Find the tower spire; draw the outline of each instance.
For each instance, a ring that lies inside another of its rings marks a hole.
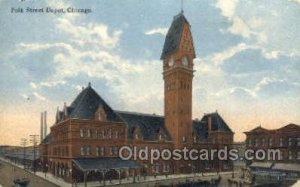
[[[181,13],[183,14],[184,13],[183,8],[183,0],[181,0]]]

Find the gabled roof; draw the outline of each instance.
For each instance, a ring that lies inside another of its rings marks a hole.
[[[183,30],[183,27],[186,22],[189,26],[189,24],[187,20],[184,16],[182,12],[175,16],[166,36],[164,45],[163,50],[161,55],[161,59],[162,59],[167,55],[177,50],[179,46],[180,42],[181,34]]]
[[[120,111],[117,111],[118,115],[128,124],[128,139],[134,139],[133,134],[135,129],[138,128],[144,140],[149,141],[154,141],[158,140],[159,131],[160,132],[162,132],[166,140],[171,141],[171,137],[168,132],[164,124],[164,117],[155,115],[137,113]]]
[[[89,86],[83,90],[81,92],[67,109],[68,114],[67,115],[68,118],[85,119],[93,119],[96,112],[99,106],[103,107],[104,110],[107,116],[107,120],[110,121],[118,122],[122,122],[121,118],[114,112],[111,108],[97,93],[91,86],[89,83]],[[59,114],[61,118],[60,118],[61,120],[64,114],[60,112]]]
[[[300,126],[296,124],[291,123],[289,124],[277,129],[267,129],[260,126],[257,127],[247,132],[243,132],[246,134],[253,133],[277,133],[291,131],[295,131],[299,130],[300,132]]]
[[[261,125],[260,125],[255,128],[249,131],[249,132],[254,133],[255,131],[255,133],[264,132],[270,132],[273,130],[264,129],[266,128],[261,127]],[[247,133],[248,133],[248,132],[244,132]]]
[[[193,131],[197,137],[199,141],[206,141],[208,137],[208,128],[206,123],[202,121],[197,120],[193,120]]]
[[[297,131],[298,130],[299,131],[300,130],[300,126],[296,124],[291,123],[278,129],[277,131]]]
[[[229,127],[227,124],[220,115],[216,112],[213,113],[205,114],[201,120],[202,122],[207,124],[208,127],[208,121],[209,117],[211,117],[212,123],[211,130],[214,131],[232,132],[233,132]]]
[[[200,121],[198,120],[193,120],[193,128],[194,134],[195,132],[197,136],[200,141],[204,141],[207,140],[208,136],[208,120],[211,116],[211,131],[218,132],[228,132],[233,133],[233,132],[229,127],[227,124],[220,115],[216,112],[214,113],[205,114]]]

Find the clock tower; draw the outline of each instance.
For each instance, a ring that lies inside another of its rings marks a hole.
[[[181,11],[177,16],[175,16],[166,37],[161,57],[163,61],[164,96],[164,102],[165,124],[172,138],[174,144],[174,148],[181,148],[187,146],[192,140],[192,94],[193,64],[193,59],[195,58],[195,54],[191,32],[191,26]]]

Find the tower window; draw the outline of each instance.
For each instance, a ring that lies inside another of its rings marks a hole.
[[[80,129],[80,137],[84,137],[84,130],[82,129]]]

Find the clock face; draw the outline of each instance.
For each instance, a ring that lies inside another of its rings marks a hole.
[[[189,65],[188,64],[188,60],[186,56],[185,55],[182,59],[182,64],[185,66]]]
[[[171,57],[168,62],[169,66],[173,66],[174,64],[173,58]]]

